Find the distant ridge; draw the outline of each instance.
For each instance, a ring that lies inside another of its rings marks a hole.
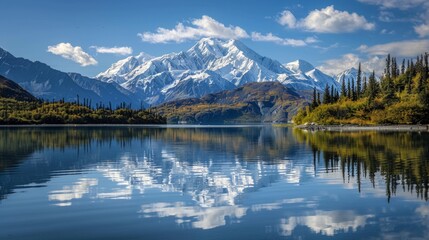
[[[287,122],[301,108],[307,104],[307,101],[300,96],[294,89],[285,86],[278,82],[261,82],[259,83],[249,83],[232,90],[227,90],[212,94],[205,95],[201,98],[192,98],[168,102],[159,106],[154,109],[157,113],[166,116],[169,122],[176,123],[184,122],[189,123],[231,123],[254,122]]]
[[[16,83],[0,75],[0,98],[11,98],[20,101],[37,101],[37,98],[36,98],[31,94],[25,90]]]

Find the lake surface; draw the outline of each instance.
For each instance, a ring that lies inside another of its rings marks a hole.
[[[32,127],[0,128],[0,239],[289,239],[322,239],[335,237],[341,239],[429,239],[429,206],[428,202],[429,170],[429,133],[369,132],[319,132],[313,133],[291,128],[267,126],[217,126],[149,127]]]

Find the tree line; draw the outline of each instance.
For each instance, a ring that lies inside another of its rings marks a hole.
[[[97,103],[93,106],[90,99],[84,99],[81,101],[78,95],[75,102],[67,102],[63,99],[56,101],[55,100],[49,101],[40,100],[38,101],[20,101],[10,98],[0,98],[0,124],[79,124],[161,124],[166,123],[166,119],[149,109],[147,110],[141,105],[140,109],[132,109],[130,104],[124,102],[118,105],[114,108],[111,103],[105,104],[101,102]]]
[[[341,81],[341,88],[337,89],[333,86],[326,85],[321,99],[321,93],[314,89],[312,102],[304,109],[299,112],[294,119],[295,123],[300,124],[307,122],[315,122],[323,124],[415,124],[429,123],[429,73],[428,52],[418,56],[414,59],[403,59],[401,63],[398,63],[397,58],[393,57],[389,54],[386,58],[386,63],[383,75],[378,81],[373,70],[368,79],[362,73],[361,63],[359,63],[356,79],[347,79],[347,83],[344,75]]]

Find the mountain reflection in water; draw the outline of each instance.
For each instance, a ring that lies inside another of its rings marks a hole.
[[[163,237],[210,238],[222,231],[230,237],[263,238],[310,236],[344,236],[363,237],[379,229],[377,237],[385,237],[396,232],[389,225],[406,228],[407,224],[416,223],[413,230],[402,232],[407,236],[423,236],[428,230],[425,224],[429,217],[428,195],[429,163],[427,143],[429,139],[428,133],[326,132],[307,132],[296,129],[267,126],[211,126],[157,127],[119,126],[89,127],[60,127],[0,128],[0,214],[5,215],[24,210],[30,206],[5,207],[16,197],[33,203],[43,213],[48,212],[56,218],[68,218],[67,208],[79,214],[79,220],[95,226],[86,230],[99,237],[115,235],[114,228],[99,230],[97,222],[100,218],[110,222],[127,221],[131,224],[130,237],[159,237],[165,227],[179,227]],[[8,236],[14,236],[18,239],[33,235],[35,230],[9,228]],[[0,221],[1,228],[21,221],[20,217],[8,222]],[[145,231],[130,223],[136,221],[149,227]],[[70,234],[71,239],[84,236]],[[188,231],[196,228],[203,232]],[[233,232],[225,231],[224,226]]]

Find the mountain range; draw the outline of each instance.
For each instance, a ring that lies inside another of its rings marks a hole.
[[[213,38],[203,38],[187,51],[169,54],[154,58],[144,54],[134,57],[129,57],[114,64],[106,71],[97,75],[97,79],[106,82],[115,82],[131,92],[140,94],[146,103],[154,105],[173,100],[194,97],[200,97],[210,93],[214,93],[223,90],[230,90],[247,83],[258,82],[277,81],[296,90],[311,90],[315,87],[321,91],[328,84],[338,88],[339,84],[334,78],[325,74],[306,61],[300,60],[283,65],[277,61],[260,55],[236,39],[227,41]]]
[[[132,93],[115,83],[107,83],[99,81],[95,79],[84,77],[78,74],[69,74],[54,69],[43,63],[37,61],[35,62],[22,58],[18,58],[6,51],[0,48],[0,74],[9,79],[14,81],[37,98],[41,98],[47,100],[57,100],[74,101],[78,98],[83,99],[90,99],[94,105],[99,102],[110,103],[116,105],[122,102],[133,102]]]
[[[301,95],[310,92],[314,87],[321,92],[327,84],[339,89],[342,75],[335,77],[327,75],[304,60],[298,60],[284,65],[277,61],[260,55],[237,40],[222,40],[214,38],[203,38],[187,51],[167,54],[159,57],[154,57],[144,53],[135,56],[131,56],[114,63],[110,68],[93,78],[83,76],[77,73],[65,73],[54,69],[43,63],[15,57],[6,51],[0,48],[0,74],[16,82],[23,88],[38,98],[49,100],[59,100],[74,101],[78,98],[90,98],[93,104],[100,102],[116,105],[123,102],[131,103],[134,108],[141,106],[156,106],[169,101],[190,98],[199,98],[209,94],[227,90],[233,90],[248,83],[259,82],[277,82],[294,89]],[[351,69],[347,72],[343,73],[346,77],[355,79],[356,72]]]

